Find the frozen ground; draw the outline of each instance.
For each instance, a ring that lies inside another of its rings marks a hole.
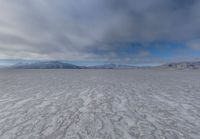
[[[0,139],[12,139],[16,138],[23,139],[113,139],[200,139],[200,71],[178,71],[162,71],[140,70],[49,70],[0,70]]]

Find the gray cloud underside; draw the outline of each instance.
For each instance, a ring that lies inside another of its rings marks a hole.
[[[115,52],[118,47],[125,47],[122,45],[117,44],[126,44],[134,42],[144,43],[163,40],[161,41],[200,42],[198,40],[200,33],[200,0],[58,0],[20,0],[16,1],[8,0],[0,0],[0,58],[8,58],[53,59],[82,60],[87,60],[91,59],[96,60],[120,59],[118,55]],[[89,50],[95,50],[104,51],[107,53],[101,55],[97,53],[93,53]],[[135,56],[140,58],[142,54],[149,53],[142,50],[141,53]],[[194,44],[196,49],[200,48],[198,44]]]

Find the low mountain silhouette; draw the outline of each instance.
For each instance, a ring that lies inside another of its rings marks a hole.
[[[110,64],[104,64],[106,65],[102,65],[92,66],[88,68],[97,69],[129,69],[136,68],[138,67],[128,65],[124,65]]]
[[[166,69],[182,70],[196,69],[200,69],[200,62],[198,61],[196,62],[181,62],[173,63],[165,64],[161,66],[159,66],[159,68]]]
[[[18,63],[14,65],[9,67],[9,68],[16,69],[160,69],[181,70],[200,69],[200,61],[196,62],[181,62],[165,64],[160,66],[148,66],[140,67],[129,65],[122,65],[112,64],[108,64],[93,66],[78,66],[73,64],[65,63],[67,62],[55,61],[44,61],[40,62],[26,63],[24,62]]]
[[[46,61],[44,62],[27,63],[18,63],[12,66],[11,68],[20,69],[80,69],[81,67],[71,64],[63,62],[57,61]]]

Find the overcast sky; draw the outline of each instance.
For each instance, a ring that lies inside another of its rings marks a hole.
[[[194,60],[200,58],[200,0],[0,0],[0,59],[20,59],[43,60],[57,60],[102,62],[100,61],[122,63],[156,63],[186,60]]]

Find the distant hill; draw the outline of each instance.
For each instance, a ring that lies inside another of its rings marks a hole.
[[[127,65],[122,65],[110,64],[106,64],[104,65],[100,65],[88,67],[91,69],[131,69],[136,68],[138,67]]]
[[[161,66],[160,66],[156,68],[167,69],[182,70],[196,69],[200,69],[200,62],[179,62],[177,63],[173,63],[165,64]]]
[[[81,67],[71,64],[58,61],[46,61],[44,62],[27,63],[18,63],[12,66],[11,67],[11,68],[18,69],[80,69]]]

